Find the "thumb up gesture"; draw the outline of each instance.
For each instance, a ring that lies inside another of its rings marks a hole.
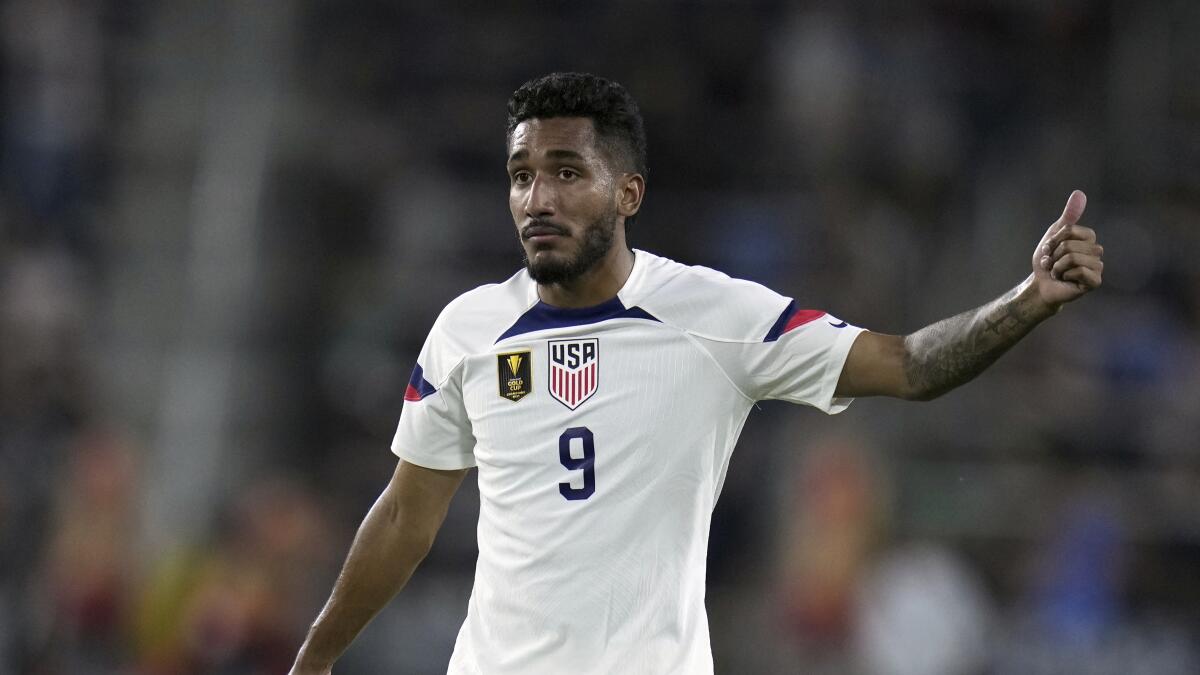
[[[1051,225],[1039,243],[1032,257],[1033,273],[1033,283],[1041,300],[1054,310],[1102,285],[1103,247],[1098,244],[1095,230],[1077,223],[1085,211],[1086,195],[1081,191],[1075,189],[1070,195],[1060,218]]]

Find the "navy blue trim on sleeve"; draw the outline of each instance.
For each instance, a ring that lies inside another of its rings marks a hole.
[[[423,377],[423,369],[418,362],[414,367],[404,398],[407,401],[419,401],[431,394],[436,393],[436,388]]]
[[[771,342],[776,340],[784,333],[784,329],[787,324],[788,320],[796,310],[796,301],[792,299],[780,315],[767,334],[763,341],[766,342]]]

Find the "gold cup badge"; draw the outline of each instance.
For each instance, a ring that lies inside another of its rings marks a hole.
[[[519,401],[532,391],[531,366],[531,350],[512,352],[497,355],[498,363],[498,379],[499,395],[512,401]]]

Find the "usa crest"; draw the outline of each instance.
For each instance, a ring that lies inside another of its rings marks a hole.
[[[532,391],[531,366],[531,353],[528,349],[524,351],[507,353],[497,355],[498,363],[498,379],[499,395],[512,401],[518,401]]]
[[[548,386],[551,396],[570,409],[574,410],[596,393],[598,386],[598,338],[568,340],[552,340],[548,342],[549,363]]]

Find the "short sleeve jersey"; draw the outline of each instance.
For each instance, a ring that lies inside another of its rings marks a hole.
[[[479,552],[473,589],[448,669],[451,674],[711,673],[713,667],[704,602],[707,543],[711,517],[736,440],[755,400],[782,399],[837,413],[851,402],[833,396],[847,353],[861,329],[820,311],[799,308],[796,302],[755,283],[731,278],[708,268],[685,265],[638,250],[630,276],[616,298],[591,308],[559,309],[539,301],[535,284],[524,270],[503,283],[481,287],[458,297],[438,317],[414,368],[392,449],[403,460],[434,469],[477,467],[481,503],[478,527]]]

